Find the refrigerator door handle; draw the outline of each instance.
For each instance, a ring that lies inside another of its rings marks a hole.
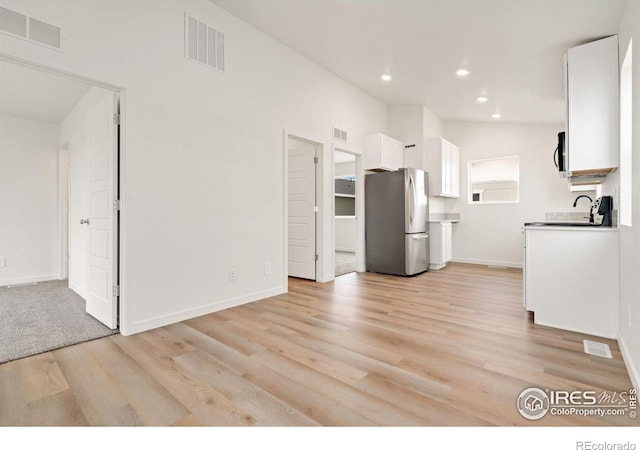
[[[409,177],[409,188],[410,192],[409,199],[409,223],[411,228],[413,225],[413,213],[415,206],[415,197],[416,195],[415,186],[414,182],[413,177],[410,172]]]

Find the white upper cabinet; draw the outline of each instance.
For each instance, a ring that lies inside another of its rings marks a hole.
[[[458,147],[443,138],[440,137],[436,138],[429,138],[425,140],[425,144],[423,150],[416,147],[405,149],[405,163],[406,167],[412,167],[424,170],[429,173],[429,195],[434,196],[451,197],[458,198],[460,195],[460,151]]]
[[[403,143],[381,133],[376,133],[365,137],[365,143],[363,158],[364,166],[364,170],[377,171],[383,170],[390,171],[394,171],[403,167],[404,147]]]
[[[618,44],[617,36],[613,36],[569,49],[567,53],[567,125],[566,141],[568,160],[568,171],[573,175],[610,172],[619,166],[619,77]]]

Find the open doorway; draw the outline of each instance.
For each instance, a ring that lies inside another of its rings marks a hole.
[[[33,354],[113,333],[118,327],[117,319],[118,241],[118,208],[119,96],[117,92],[93,85],[89,82],[26,65],[0,60],[0,221],[0,294],[14,302],[3,302],[2,319],[22,326],[16,330],[44,347],[25,351]],[[11,336],[0,336],[0,347],[12,348]],[[62,306],[74,308],[80,304],[81,314],[71,312],[61,315]],[[34,303],[18,317],[27,302],[41,302],[46,300],[54,304]],[[78,336],[70,336],[85,317],[89,326],[80,325]],[[61,339],[53,335],[63,327]]]
[[[357,199],[356,181],[357,183],[356,155],[334,148],[334,214],[335,246],[335,276],[340,276],[357,271],[358,228],[356,203]]]

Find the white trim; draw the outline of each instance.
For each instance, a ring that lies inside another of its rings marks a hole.
[[[485,260],[480,260],[460,258],[454,258],[450,261],[456,263],[471,264],[480,265],[501,267],[516,268],[523,268],[523,262],[509,262],[505,261]]]
[[[640,389],[640,372],[639,368],[635,364],[633,358],[632,358],[625,341],[618,331],[618,335],[617,339],[623,358],[628,374],[635,389]]]
[[[55,274],[43,275],[17,278],[9,279],[0,281],[0,287],[16,285],[25,284],[57,280],[60,280],[59,274]]]
[[[283,294],[287,292],[286,287],[280,287],[253,293],[247,295],[224,300],[211,304],[199,307],[187,309],[176,313],[158,316],[153,318],[135,322],[129,326],[122,326],[120,330],[122,335],[127,336],[168,325],[234,307],[271,297]]]

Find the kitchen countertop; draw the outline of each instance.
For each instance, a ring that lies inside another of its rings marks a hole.
[[[460,221],[460,213],[435,213],[429,215],[428,221],[431,223],[456,223]]]
[[[543,222],[534,222],[532,223],[524,223],[524,230],[542,230],[549,231],[547,230],[566,231],[578,231],[601,232],[617,232],[620,230],[616,227],[608,226],[564,226],[560,224],[557,225],[546,222],[544,225],[540,225]],[[536,223],[539,225],[533,225]]]

